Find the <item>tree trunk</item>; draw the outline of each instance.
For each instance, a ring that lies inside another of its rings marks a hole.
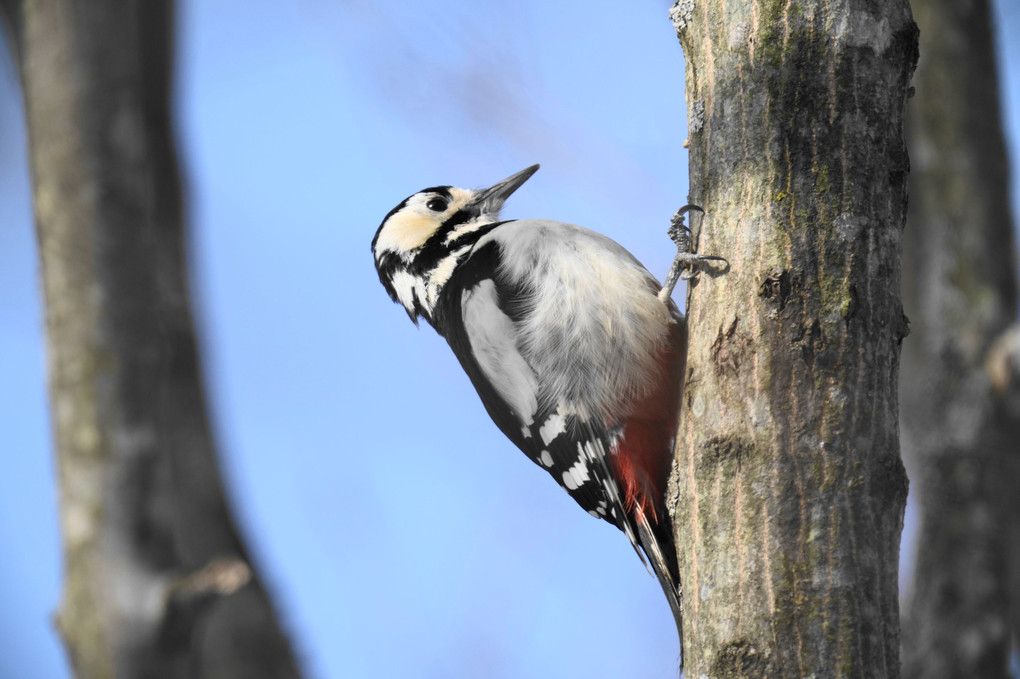
[[[690,348],[671,496],[684,593],[686,672],[690,677],[895,677],[899,675],[898,551],[907,484],[899,453],[897,386],[899,346],[908,329],[900,301],[900,239],[905,219],[908,160],[902,135],[909,80],[917,55],[917,32],[906,0],[806,0],[802,2],[679,0],[670,13],[685,52],[692,201],[708,213],[696,230],[699,252],[727,257],[731,268],[722,276],[703,276],[688,288]]]
[[[915,170],[910,182],[911,206],[904,242],[904,302],[915,331],[904,346],[901,392],[904,453],[918,502],[920,521],[911,591],[904,617],[904,676],[929,679],[1008,676],[1010,575],[1020,570],[1005,534],[1019,522],[1013,500],[1020,487],[1020,416],[1008,408],[1008,391],[1020,386],[995,387],[986,369],[989,350],[1016,318],[1017,299],[1016,260],[1009,200],[1009,170],[1001,128],[993,34],[988,0],[913,0],[923,43],[907,125]]]
[[[170,116],[174,16],[170,0],[5,0],[1,3],[20,65],[30,142],[34,204],[45,297],[51,405],[57,447],[65,569],[64,595],[57,621],[77,677],[212,677],[221,678],[298,677],[294,659],[240,540],[224,496],[202,392],[199,358],[188,299],[180,186]]]

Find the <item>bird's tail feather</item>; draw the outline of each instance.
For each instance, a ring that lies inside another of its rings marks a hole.
[[[676,623],[680,646],[680,666],[682,670],[684,651],[682,617],[682,592],[680,586],[674,543],[667,520],[654,526],[638,504],[634,509],[633,517],[639,542],[668,600]]]

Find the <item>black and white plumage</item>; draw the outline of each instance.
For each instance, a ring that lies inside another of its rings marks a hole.
[[[586,511],[621,528],[641,557],[644,552],[668,599],[682,637],[679,580],[670,522],[663,507],[687,344],[683,318],[671,300],[659,300],[660,284],[627,250],[607,237],[575,225],[540,219],[498,221],[503,202],[539,168],[536,164],[487,189],[474,191],[448,186],[428,188],[407,198],[387,215],[374,237],[372,248],[380,279],[393,300],[401,304],[415,323],[423,316],[449,343],[498,428],[534,462],[548,472]]]

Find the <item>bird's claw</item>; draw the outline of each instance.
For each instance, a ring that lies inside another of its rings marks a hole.
[[[693,211],[704,213],[703,209],[697,205],[689,204],[682,207],[672,216],[667,234],[677,247],[677,253],[670,268],[665,284],[659,294],[660,301],[667,303],[678,280],[690,280],[697,276],[703,263],[711,261],[724,262],[728,265],[728,261],[724,258],[716,256],[698,254],[691,252],[692,246],[691,230],[685,223],[684,215]]]
[[[674,260],[678,265],[680,269],[679,279],[688,280],[692,279],[698,275],[700,265],[705,262],[715,261],[728,263],[726,259],[721,257],[684,252],[678,252]]]
[[[678,252],[690,253],[691,245],[691,232],[689,227],[685,223],[684,215],[692,211],[705,212],[698,206],[689,204],[681,208],[671,217],[670,226],[667,233],[671,240],[677,245]]]

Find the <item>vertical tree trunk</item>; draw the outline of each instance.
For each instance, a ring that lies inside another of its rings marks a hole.
[[[3,9],[18,53],[30,139],[34,204],[45,297],[52,416],[56,434],[65,566],[64,597],[57,620],[77,677],[213,677],[220,678],[297,677],[296,665],[265,593],[252,571],[223,494],[202,392],[199,360],[187,293],[180,185],[170,122],[173,6],[169,0],[3,0]]]
[[[904,237],[904,303],[915,330],[904,347],[901,387],[904,454],[921,511],[915,566],[904,618],[904,676],[928,679],[1008,676],[1010,574],[1020,570],[1020,563],[1010,561],[1009,525],[1020,525],[1010,506],[1020,487],[1017,464],[1020,453],[1020,418],[1006,407],[1006,392],[995,388],[985,368],[989,349],[1016,318],[1017,299],[1016,260],[1009,200],[1009,171],[1001,129],[994,45],[988,0],[913,0],[921,35],[921,55],[915,80],[917,95],[909,109],[908,130],[914,167],[908,228]]]
[[[908,161],[903,139],[904,108],[917,50],[917,32],[906,0],[807,0],[792,3],[767,0],[679,0],[670,13],[685,52],[690,148],[691,201],[708,211],[699,228],[699,252],[727,257],[731,268],[724,276],[704,276],[689,288],[690,350],[672,497],[685,607],[686,673],[692,677],[895,677],[899,676],[898,551],[907,483],[899,452],[897,417],[898,348],[908,329],[899,298],[901,234],[905,219]]]

